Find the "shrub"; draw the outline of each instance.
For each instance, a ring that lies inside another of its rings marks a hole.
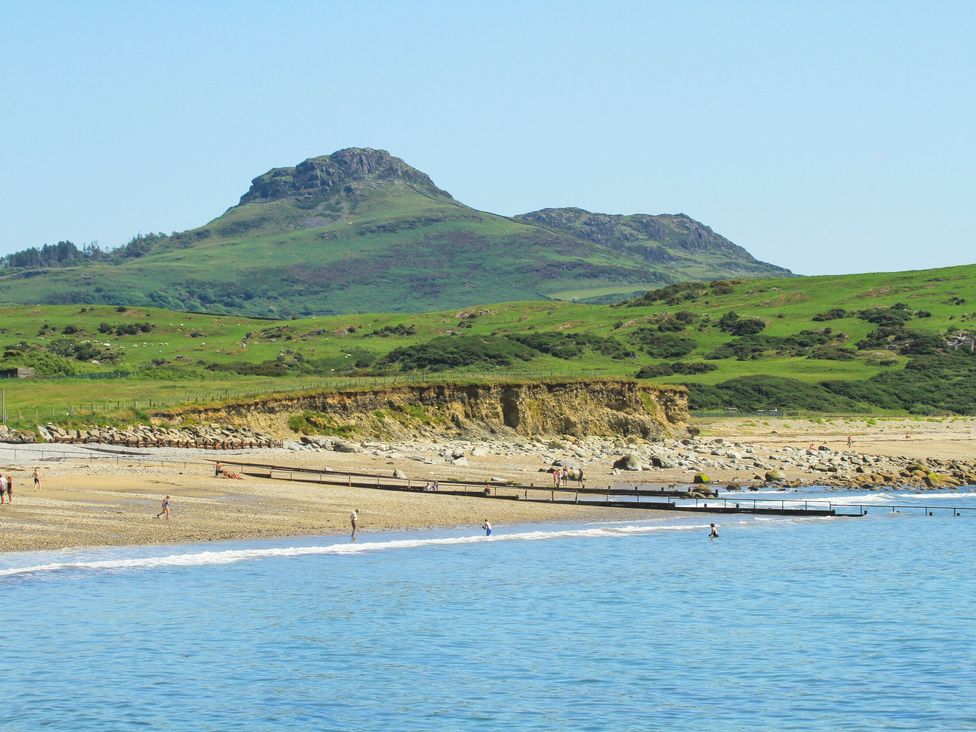
[[[818,313],[813,316],[812,320],[818,322],[822,322],[839,319],[847,317],[847,310],[840,308],[835,308]]]
[[[888,349],[902,354],[913,355],[930,355],[942,352],[945,348],[945,341],[938,335],[924,333],[903,327],[899,325],[885,325],[873,330],[863,339],[856,344],[859,349]]]
[[[412,324],[405,325],[401,324],[395,325],[388,325],[375,330],[367,335],[385,337],[394,336],[411,336],[417,334],[417,327]]]
[[[897,304],[889,308],[875,308],[859,311],[857,317],[868,322],[881,326],[901,326],[913,317],[904,304]]]
[[[631,342],[638,346],[649,355],[656,358],[680,358],[689,354],[697,347],[697,343],[689,338],[655,332],[649,328],[639,328],[630,335]]]
[[[660,363],[658,364],[649,364],[644,366],[636,373],[635,377],[640,379],[643,378],[651,378],[674,375],[675,371],[669,363]]]
[[[785,377],[758,375],[735,378],[713,385],[689,383],[689,402],[692,409],[715,409],[732,407],[745,410],[788,409],[846,412],[863,411],[863,406],[847,396],[834,393],[823,386]]]
[[[504,337],[485,337],[467,335],[463,336],[440,336],[424,343],[393,349],[380,363],[399,366],[402,370],[431,370],[435,371],[472,366],[484,366],[488,367],[509,366],[517,360],[531,360],[537,352],[533,349]]]
[[[885,409],[904,409],[917,413],[933,413],[976,414],[976,358],[972,353],[952,352],[944,354],[921,356],[911,359],[904,369],[880,374],[863,381],[843,381],[827,382],[823,385],[833,393],[849,398],[864,401]]]
[[[562,359],[570,359],[582,356],[587,348],[601,354],[617,360],[635,357],[635,353],[613,338],[608,338],[587,334],[548,332],[541,333],[508,335],[510,340],[538,351]]]
[[[833,345],[825,345],[810,349],[806,357],[813,359],[830,360],[852,360],[856,358],[856,352],[852,349],[842,347]]]

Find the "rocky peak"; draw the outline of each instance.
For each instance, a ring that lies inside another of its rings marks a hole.
[[[699,257],[703,255],[717,255],[737,260],[743,271],[766,272],[771,275],[789,274],[788,270],[755,260],[747,251],[715,232],[709,227],[682,213],[653,215],[645,214],[622,215],[595,213],[578,208],[547,208],[513,217],[516,221],[546,227],[615,249],[635,251],[639,249],[642,255],[650,261],[665,262],[677,258]]]
[[[378,188],[391,185],[407,186],[433,197],[452,199],[450,194],[438,188],[428,176],[386,151],[368,148],[347,148],[328,155],[308,159],[294,167],[275,168],[253,180],[250,189],[241,199],[240,203],[263,202],[287,198],[318,198],[342,192],[355,193],[367,188]]]

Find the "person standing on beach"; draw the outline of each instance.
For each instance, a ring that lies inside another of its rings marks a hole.
[[[166,519],[169,520],[170,516],[170,512],[169,503],[170,499],[169,495],[166,495],[163,500],[161,505],[161,509],[160,513],[156,514],[157,519],[161,516],[165,515]]]
[[[34,489],[37,490],[40,488],[40,482],[39,467],[35,466],[33,470],[33,475]]]
[[[847,440],[847,447],[848,449],[852,448],[853,444],[853,439],[851,435],[848,435]]]
[[[561,473],[560,469],[557,468],[552,472],[554,487],[559,487]]]
[[[6,476],[7,484],[7,491],[8,503],[12,503],[13,487],[13,483],[12,476],[8,475]]]
[[[354,509],[350,514],[351,530],[351,538],[355,539],[356,537],[358,525],[358,509]]]
[[[5,502],[5,498],[7,487],[6,477],[0,474],[0,504],[3,504]]]
[[[711,522],[710,527],[709,539],[715,539],[719,538],[719,536],[716,525]]]
[[[578,486],[581,488],[585,488],[585,480],[583,468],[579,468],[577,472],[577,476]]]
[[[482,527],[485,531],[486,538],[487,537],[491,536],[492,532],[492,527],[490,523],[487,518],[482,522]]]

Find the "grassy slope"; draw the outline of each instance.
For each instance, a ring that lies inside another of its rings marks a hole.
[[[97,302],[276,317],[331,312],[394,311],[413,312],[463,306],[474,301],[491,302],[540,297],[581,297],[645,289],[678,279],[723,277],[723,259],[710,256],[690,258],[678,265],[654,266],[634,254],[621,253],[568,235],[475,210],[448,199],[431,197],[407,187],[373,189],[352,213],[336,211],[340,220],[330,222],[323,212],[304,209],[289,199],[238,206],[177,242],[119,265],[99,264],[54,270],[0,274],[0,302],[32,303]]]
[[[114,307],[98,306],[81,313],[78,306],[20,306],[0,308],[0,347],[21,341],[44,343],[59,337],[68,324],[80,330],[70,338],[99,342],[122,354],[116,365],[78,364],[89,371],[127,370],[136,374],[126,379],[6,381],[8,412],[29,424],[37,407],[40,416],[69,404],[130,400],[161,400],[204,399],[255,390],[285,389],[347,380],[358,353],[384,354],[397,347],[420,343],[454,332],[475,335],[557,331],[612,336],[624,342],[635,329],[648,326],[660,313],[681,310],[710,315],[713,322],[728,310],[765,319],[768,335],[785,335],[825,326],[847,334],[853,344],[875,327],[854,317],[817,324],[810,319],[817,313],[834,307],[855,310],[904,302],[913,310],[930,310],[932,318],[912,320],[911,327],[940,335],[950,326],[976,329],[976,265],[951,268],[899,273],[745,281],[730,294],[675,306],[620,307],[539,301],[515,302],[464,309],[474,318],[460,318],[458,311],[418,314],[363,314],[276,321],[131,308],[119,313]],[[862,354],[854,361],[834,361],[803,358],[768,358],[748,361],[720,360],[718,371],[700,375],[660,378],[655,381],[716,383],[738,376],[757,374],[786,376],[811,382],[833,379],[857,380],[904,367],[904,358],[895,366],[871,366]],[[582,358],[566,360],[544,355],[493,372],[483,367],[461,370],[455,375],[506,374],[516,376],[633,376],[640,366],[657,361],[641,353],[637,359],[615,360],[588,350]],[[273,378],[207,372],[200,363],[261,363],[296,354],[318,362],[319,374]],[[731,337],[712,326],[701,332],[693,325],[683,336],[695,339],[698,348],[683,360],[696,361]],[[100,334],[97,325],[147,321],[156,325],[152,332],[121,336]],[[407,336],[371,336],[377,328],[411,324],[417,333]],[[56,329],[41,337],[37,332],[45,322]],[[271,330],[286,325],[285,337],[273,338]],[[148,371],[154,359],[166,361],[161,370]],[[950,297],[964,298],[965,304],[949,304]]]

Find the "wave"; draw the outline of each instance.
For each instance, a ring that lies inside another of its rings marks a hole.
[[[904,494],[899,497],[904,498],[923,500],[939,499],[962,498],[972,498],[976,497],[976,492],[940,492],[936,493],[930,492],[922,493]]]
[[[537,531],[494,535],[490,537],[474,536],[427,538],[326,545],[225,550],[146,557],[64,562],[0,569],[0,578],[23,575],[77,570],[82,571],[143,569],[231,564],[255,559],[323,555],[356,555],[370,552],[434,546],[446,546],[513,541],[536,541],[560,538],[592,538],[630,536],[663,531],[707,531],[708,524],[694,525],[664,525],[650,526],[632,525],[552,531]]]

